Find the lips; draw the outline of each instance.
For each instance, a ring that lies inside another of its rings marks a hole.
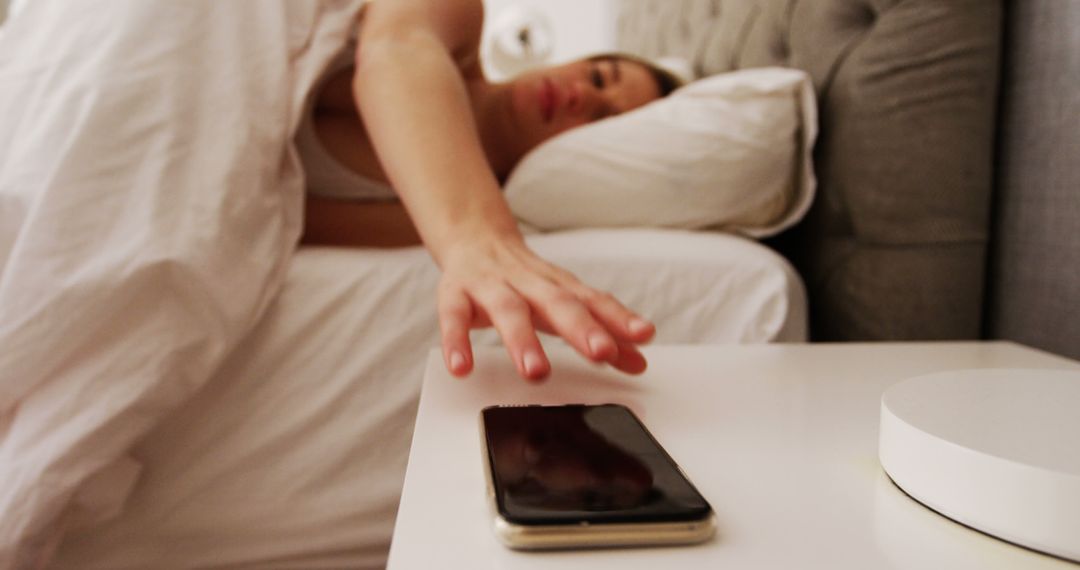
[[[552,81],[545,77],[539,91],[538,96],[541,115],[545,123],[551,122],[553,118],[558,105],[558,91]]]

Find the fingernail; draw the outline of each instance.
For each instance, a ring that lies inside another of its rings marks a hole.
[[[464,355],[457,351],[453,351],[450,356],[450,367],[453,372],[459,372],[463,371],[465,366],[466,362]]]
[[[593,332],[587,337],[587,341],[590,351],[593,356],[599,356],[610,344],[606,335],[598,332]]]
[[[633,334],[643,334],[651,329],[651,324],[644,320],[639,318],[634,318],[629,322],[628,327],[629,331]]]
[[[533,351],[526,351],[523,356],[523,367],[526,373],[530,376],[532,376],[540,372],[542,368],[542,360],[539,354]]]

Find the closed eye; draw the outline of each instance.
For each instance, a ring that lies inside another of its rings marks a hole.
[[[590,69],[590,79],[594,87],[598,89],[602,89],[605,87],[606,83],[602,73],[601,72],[598,65],[593,64]]]

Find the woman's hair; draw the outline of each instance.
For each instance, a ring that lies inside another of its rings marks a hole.
[[[656,66],[650,65],[645,65],[656,82],[660,93],[660,97],[665,97],[675,90],[683,85],[683,81],[673,74]]]

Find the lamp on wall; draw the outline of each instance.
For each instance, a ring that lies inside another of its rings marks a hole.
[[[547,15],[531,7],[516,5],[505,7],[493,20],[490,32],[483,47],[484,57],[490,75],[495,79],[502,79],[546,63],[552,55],[555,39],[551,23]]]

